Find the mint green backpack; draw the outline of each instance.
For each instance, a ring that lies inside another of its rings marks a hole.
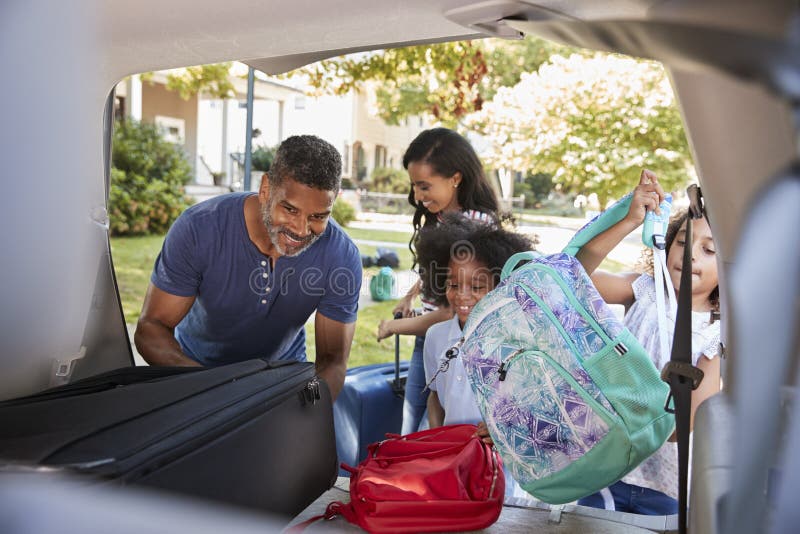
[[[475,306],[465,326],[460,353],[481,412],[504,463],[520,486],[539,500],[553,504],[567,503],[598,491],[620,479],[660,447],[674,430],[674,416],[664,410],[669,390],[643,348],[602,299],[577,259],[566,253],[545,256],[530,252],[513,255],[504,266],[500,283]],[[605,212],[579,232],[569,250],[574,251],[616,221],[617,211]],[[628,207],[618,208],[624,217]]]
[[[379,272],[370,280],[370,293],[373,301],[380,302],[395,298],[396,290],[396,283],[395,276],[391,268],[387,266],[381,268]]]

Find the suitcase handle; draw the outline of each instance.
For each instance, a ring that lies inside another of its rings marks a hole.
[[[400,378],[400,338],[399,334],[395,334],[395,377],[391,384],[394,395],[400,398],[404,398],[405,384]],[[396,319],[402,318],[402,312],[396,312],[393,317]]]

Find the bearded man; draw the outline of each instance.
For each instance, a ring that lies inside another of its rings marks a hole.
[[[263,175],[258,193],[230,193],[196,204],[185,211],[170,228],[155,264],[134,338],[139,353],[150,365],[187,365],[216,366],[255,358],[306,361],[304,325],[315,311],[315,365],[319,376],[327,381],[334,399],[342,387],[354,330],[362,278],[360,254],[356,246],[330,215],[341,184],[342,159],[334,147],[313,135],[292,136],[281,143],[269,172]]]

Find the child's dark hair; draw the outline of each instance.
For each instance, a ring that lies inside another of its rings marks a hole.
[[[666,255],[668,256],[670,249],[676,238],[678,233],[688,219],[688,210],[684,209],[675,212],[670,218],[670,221],[667,227],[665,238],[666,245],[665,250]],[[649,274],[653,275],[653,260],[652,249],[647,248],[642,252],[642,257],[639,263],[644,266],[643,270]],[[712,306],[712,321],[719,316],[720,309],[719,298],[719,286],[717,285],[708,296]]]
[[[443,216],[442,225],[422,228],[417,244],[417,250],[422,281],[422,293],[424,297],[438,305],[448,305],[445,294],[448,270],[451,260],[466,261],[473,259],[484,265],[492,275],[494,285],[499,284],[502,268],[510,256],[518,252],[534,250],[538,239],[529,237],[492,225],[488,225],[468,219],[459,214],[451,213]]]
[[[499,224],[499,204],[494,191],[487,180],[481,162],[470,143],[463,136],[452,130],[440,127],[423,131],[411,142],[403,157],[403,165],[406,170],[413,161],[430,165],[435,173],[444,177],[449,177],[460,171],[462,177],[457,193],[458,202],[463,210],[475,210],[486,214],[493,219],[492,223]],[[415,200],[413,186],[409,193],[408,201],[415,209],[412,223],[414,231],[408,246],[416,260],[416,241],[421,228],[437,224],[437,218]]]

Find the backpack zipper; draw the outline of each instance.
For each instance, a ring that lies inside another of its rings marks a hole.
[[[515,283],[525,291],[525,292],[542,310],[568,346],[573,355],[582,363],[584,359],[580,354],[577,348],[559,320],[552,311],[550,307],[528,286],[519,282]]]
[[[538,350],[520,350],[507,358],[501,365],[505,365],[504,372],[507,373],[510,368],[511,360],[523,355],[528,354],[537,356],[543,360],[560,375],[581,398],[592,405],[593,409],[600,414],[600,415],[610,427],[619,423],[619,416],[615,415],[604,406],[595,398],[573,377],[571,373],[545,352]],[[558,395],[553,395],[554,399],[558,400]],[[559,409],[564,408],[559,405]]]
[[[439,366],[425,386],[422,391],[430,390],[430,387],[436,379],[439,374],[448,371],[451,360],[455,358],[459,355],[461,346],[465,343],[465,337],[461,337],[457,343],[446,351],[445,356],[441,361]]]
[[[506,377],[508,369],[507,365],[510,365],[511,361],[521,354],[527,350],[525,349],[518,349],[518,350],[501,361],[499,368],[498,367],[499,379],[500,381],[504,381]]]

